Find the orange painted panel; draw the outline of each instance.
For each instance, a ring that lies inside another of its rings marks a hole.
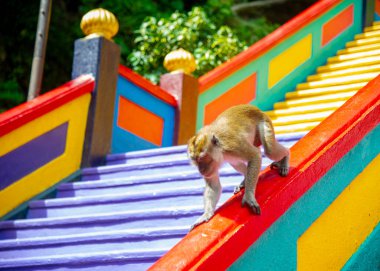
[[[325,24],[323,25],[322,30],[322,46],[326,45],[328,43],[336,37],[351,25],[352,25],[353,21],[354,14],[353,12],[354,7],[355,6],[351,5],[348,7]]]
[[[119,102],[117,124],[120,128],[124,129],[158,146],[162,145],[163,130],[164,122],[162,118],[134,103],[121,96],[120,95]]]
[[[205,106],[205,111],[204,124],[209,124],[221,113],[228,108],[235,105],[242,104],[246,104],[250,102],[255,99],[256,91],[256,72],[236,85],[228,91],[210,103]]]

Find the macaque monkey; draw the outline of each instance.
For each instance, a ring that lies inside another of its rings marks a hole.
[[[244,195],[242,201],[242,206],[247,205],[255,214],[261,214],[260,207],[255,198],[255,191],[261,166],[261,159],[260,145],[263,145],[265,155],[269,158],[274,161],[271,165],[271,169],[277,169],[280,176],[287,176],[289,169],[289,150],[276,141],[273,127],[270,118],[264,113],[254,106],[250,105],[238,105],[228,109],[218,116],[216,120],[209,125],[204,127],[194,136],[188,141],[188,155],[192,162],[203,176],[205,181],[204,200],[204,213],[201,217],[197,219],[192,228],[204,222],[207,222],[214,214],[216,206],[221,194],[222,188],[219,179],[219,169],[223,162],[229,162],[234,169],[243,174],[245,178],[241,184],[235,189],[235,193],[239,192],[241,188],[245,188]]]

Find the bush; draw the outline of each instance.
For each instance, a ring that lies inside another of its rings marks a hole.
[[[128,57],[128,65],[134,70],[149,79],[153,82],[158,83],[160,75],[166,72],[163,66],[164,57],[170,52],[178,48],[182,48],[194,54],[197,64],[197,69],[194,73],[195,77],[201,75],[221,64],[247,47],[245,42],[239,40],[235,33],[227,26],[222,26],[218,27],[209,17],[201,7],[196,7],[186,14],[178,12],[174,12],[169,18],[164,18],[158,19],[154,17],[148,17],[136,32],[136,37],[135,41],[136,47]]]

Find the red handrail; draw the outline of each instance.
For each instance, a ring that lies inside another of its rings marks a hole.
[[[53,110],[62,105],[67,103],[84,94],[92,92],[94,88],[94,78],[90,75],[83,75],[63,85],[40,96],[30,101],[24,103],[0,114],[0,137],[31,121]]]

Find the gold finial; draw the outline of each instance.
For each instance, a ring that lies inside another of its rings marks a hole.
[[[81,21],[80,26],[83,32],[86,36],[86,38],[96,37],[101,36],[111,40],[117,33],[119,29],[119,25],[117,20],[113,13],[107,10],[100,8],[94,9],[86,13],[83,17]]]
[[[169,72],[174,73],[183,72],[187,74],[191,74],[196,68],[196,63],[193,55],[189,52],[181,48],[177,50],[175,50],[166,55],[165,59],[164,60],[164,66]]]

